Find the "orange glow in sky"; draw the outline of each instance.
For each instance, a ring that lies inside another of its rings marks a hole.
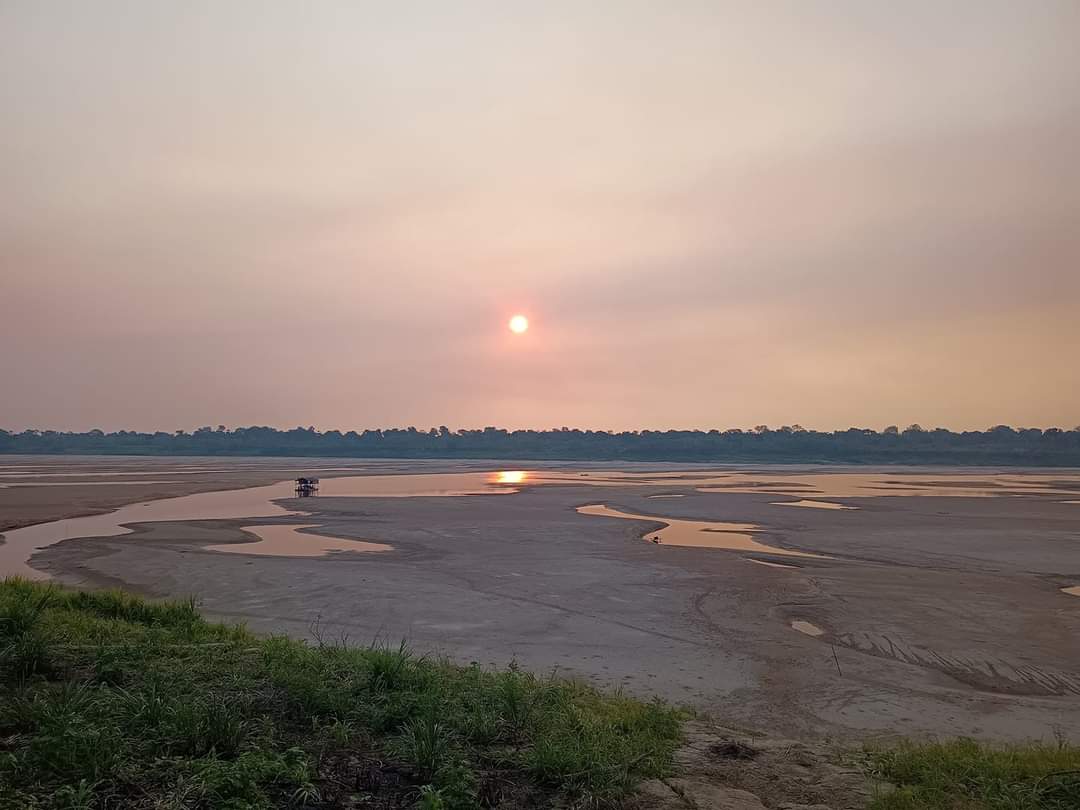
[[[361,429],[375,427],[666,429],[800,425],[825,430],[912,424],[982,430],[996,424],[1072,428],[1080,419],[1080,272],[1079,1],[1019,2],[805,3],[439,3],[161,3],[0,1],[0,174],[7,192],[0,199],[0,430],[192,430],[209,425]]]

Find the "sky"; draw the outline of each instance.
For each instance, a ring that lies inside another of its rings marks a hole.
[[[352,429],[415,425],[652,429],[797,424],[822,429],[916,423],[954,428],[1080,425],[1080,4],[1072,0],[889,0],[492,2],[199,0],[185,2],[0,0],[0,428],[174,430],[216,424]],[[529,332],[515,336],[506,324],[516,312],[530,317]]]

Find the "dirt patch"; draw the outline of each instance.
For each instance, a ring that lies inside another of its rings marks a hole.
[[[755,737],[696,720],[686,726],[687,740],[676,756],[678,777],[645,783],[630,806],[640,810],[655,808],[664,810],[862,810],[876,791],[887,790],[889,786],[872,782],[857,764],[845,762],[843,750],[828,745],[765,737]]]
[[[710,755],[717,759],[738,759],[743,760],[754,759],[760,752],[748,744],[737,740],[724,740],[719,742],[711,744],[707,750]]]

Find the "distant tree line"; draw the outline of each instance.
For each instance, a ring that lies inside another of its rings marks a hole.
[[[193,432],[90,431],[81,433],[46,430],[0,431],[0,454],[74,454],[192,456],[308,456],[374,458],[609,460],[707,462],[884,463],[987,465],[1080,466],[1080,427],[1071,430],[1022,428],[999,425],[984,431],[955,432],[939,428],[927,430],[915,424],[902,430],[892,425],[881,432],[859,428],[828,432],[805,429],[797,425],[772,429],[763,425],[747,430],[648,430],[615,432],[562,428],[550,430],[506,430],[493,427],[471,430],[451,430],[445,426],[423,430],[413,427],[341,432],[298,427],[287,431],[258,426],[234,429],[203,427]]]

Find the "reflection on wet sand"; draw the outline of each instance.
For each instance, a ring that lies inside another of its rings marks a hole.
[[[665,524],[663,529],[646,533],[643,538],[660,544],[765,553],[774,555],[821,558],[821,555],[773,547],[754,540],[750,533],[761,529],[756,524],[686,520],[664,517],[633,514],[612,509],[602,503],[578,507],[576,511],[581,514],[637,520]]]
[[[527,473],[519,471],[493,472],[353,476],[322,479],[320,483],[320,497],[441,497],[510,494],[520,491],[512,484],[520,484],[526,481]]]
[[[131,504],[110,513],[53,521],[4,532],[4,542],[0,547],[0,574],[21,576],[34,579],[43,579],[47,576],[28,564],[29,557],[37,550],[69,538],[118,536],[132,532],[126,525],[144,522],[183,521],[287,516],[291,513],[271,501],[292,496],[292,482],[281,482],[268,486],[210,492]]]
[[[94,480],[90,481],[23,481],[8,483],[0,483],[0,489],[7,489],[43,487],[105,486],[157,485],[176,484],[182,484],[187,482],[175,480],[110,480],[106,481]]]
[[[648,499],[666,499],[681,498],[686,497],[685,494],[656,494],[647,496]]]
[[[791,627],[797,631],[813,637],[823,636],[825,631],[810,622],[803,620],[795,620],[791,622]]]
[[[13,470],[36,469],[45,469],[60,466],[64,466],[59,464],[17,464],[15,465],[0,465],[0,470]]]
[[[965,474],[888,472],[722,471],[661,472],[507,470],[484,472],[358,475],[323,479],[321,496],[386,498],[471,496],[515,493],[530,485],[558,485],[683,487],[690,491],[791,496],[798,499],[781,505],[823,509],[852,509],[825,499],[903,495],[983,497],[996,496],[1071,496],[1065,503],[1079,503],[1080,477],[1073,474]],[[292,484],[284,482],[270,486],[204,493],[129,505],[109,514],[62,520],[8,531],[0,548],[0,575],[43,576],[26,564],[35,550],[68,538],[113,536],[128,533],[124,525],[142,522],[254,518],[294,514],[270,501],[293,497]],[[762,551],[793,556],[821,556],[771,548],[752,539],[757,525],[709,523],[624,514],[614,511],[590,513],[665,523],[666,528],[653,534],[658,543]],[[81,476],[97,475],[96,480],[77,483],[97,486],[179,483],[152,477],[153,472],[114,470],[105,474],[97,464],[97,471],[83,470]],[[54,465],[66,471],[55,475],[59,480],[12,480],[17,476],[6,476],[0,488],[66,485],[77,476],[71,463]],[[220,468],[201,465],[162,465],[156,475],[171,475],[182,470],[216,471]],[[291,476],[316,470],[344,470],[348,467],[297,467],[288,471]],[[36,478],[34,472],[53,465],[11,465],[25,472],[28,479]],[[685,493],[661,492],[649,498],[682,498]],[[247,468],[239,465],[220,470],[232,472]]]
[[[1031,480],[1021,483],[1005,475],[989,475],[974,479],[969,475],[915,474],[817,473],[782,475],[769,475],[767,482],[759,476],[741,473],[730,476],[715,485],[711,482],[699,488],[700,492],[752,492],[765,491],[802,496],[815,496],[823,498],[838,498],[904,496],[985,497],[1027,495],[1074,495],[1077,490],[1060,488],[1063,478],[1053,475],[1030,475]],[[1066,482],[1080,488],[1080,478],[1072,478]]]
[[[805,500],[783,502],[777,502],[770,505],[811,508],[829,510],[857,510],[858,507],[849,506],[837,503],[825,501]]]
[[[799,570],[799,566],[790,565],[757,559],[749,559],[750,562],[761,565],[770,567],[794,570]]]
[[[116,476],[133,477],[165,474],[172,475],[196,475],[205,472],[226,472],[230,470],[200,470],[162,469],[138,471],[109,470],[99,471],[36,472],[26,467],[23,472],[0,472],[0,478],[46,478],[97,477]]]
[[[17,575],[35,579],[46,578],[45,574],[31,567],[28,562],[32,554],[39,549],[70,538],[116,536],[130,533],[129,524],[153,522],[171,522],[291,516],[304,513],[285,509],[272,501],[295,497],[293,481],[284,481],[273,485],[209,492],[132,504],[110,513],[48,522],[5,532],[0,547],[0,576]],[[415,497],[505,494],[517,492],[517,488],[499,483],[499,473],[451,473],[441,474],[358,476],[322,479],[321,496],[364,497]]]
[[[1061,589],[1063,593],[1071,595],[1080,597],[1080,585],[1065,587]]]
[[[257,535],[260,539],[256,542],[226,544],[207,546],[207,550],[230,553],[290,557],[319,557],[342,552],[379,552],[392,550],[392,546],[373,542],[352,540],[299,531],[318,527],[319,523],[299,525],[263,525],[243,526],[243,530]]]
[[[594,486],[683,485],[704,493],[756,493],[807,498],[841,498],[899,496],[989,497],[998,496],[1076,496],[1080,489],[1080,476],[1056,474],[1026,474],[1022,481],[1014,474],[981,474],[976,478],[972,474],[908,473],[893,471],[886,473],[812,472],[677,472],[651,473],[608,471],[592,474],[583,480],[580,474],[544,471],[535,473],[530,482],[536,484],[558,484],[587,483]]]

